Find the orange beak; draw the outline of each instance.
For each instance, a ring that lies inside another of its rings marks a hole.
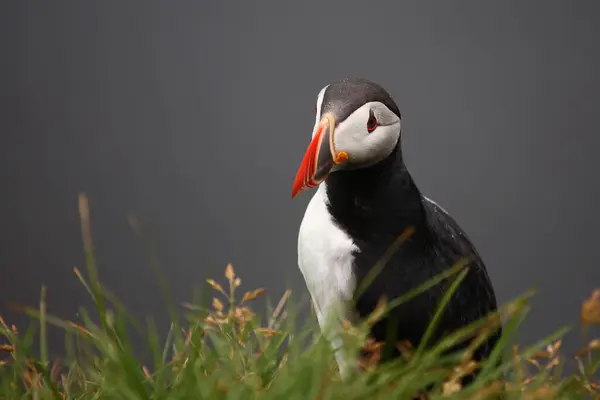
[[[345,161],[348,157],[347,153],[343,152],[337,153],[334,146],[334,140],[335,120],[332,115],[326,114],[322,118],[317,126],[317,131],[309,145],[297,173],[292,190],[292,199],[303,190],[317,186],[326,179],[334,165]]]

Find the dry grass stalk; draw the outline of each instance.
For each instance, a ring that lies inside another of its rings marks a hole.
[[[482,388],[472,396],[471,400],[476,400],[495,399],[494,395],[498,395],[498,394],[502,393],[504,387],[504,383],[500,381],[493,381],[492,383]]]
[[[380,320],[386,311],[387,309],[387,300],[385,297],[381,297],[378,301],[375,308],[372,313],[371,313],[367,319],[367,325],[372,326]]]
[[[2,344],[4,345],[0,345],[0,351],[7,352],[9,353],[14,351],[16,346],[8,344]]]
[[[361,353],[361,356],[358,361],[358,367],[363,370],[367,371],[372,370],[377,367],[381,359],[381,352],[384,346],[384,342],[378,342],[371,338],[367,338],[364,342],[360,349]]]
[[[401,341],[396,344],[396,348],[400,351],[405,360],[409,360],[414,354],[415,350],[414,347],[410,341],[405,339]]]
[[[220,285],[213,280],[211,279],[206,279],[206,282],[214,289],[218,291],[223,294],[223,295],[228,296],[228,295],[224,290],[221,285]]]
[[[233,284],[235,277],[235,273],[232,264],[228,264],[226,267],[225,272],[225,276],[228,280],[230,285],[233,286]]]
[[[273,329],[267,328],[257,328],[253,330],[255,331],[253,332],[259,333],[265,337],[267,339],[269,339],[274,336],[281,334],[281,332]]]
[[[224,307],[220,300],[216,298],[213,298],[212,304],[214,309],[215,309],[218,314],[222,314]]]
[[[600,289],[595,289],[592,294],[587,300],[583,302],[581,313],[581,318],[582,324],[585,328],[590,325],[600,325]]]
[[[151,374],[146,366],[142,366],[142,370],[145,376],[148,380],[152,381],[153,379]]]
[[[527,362],[533,365],[540,371],[544,369],[549,370],[560,364],[560,356],[558,352],[562,344],[562,340],[560,339],[553,343],[548,345],[545,350],[537,352],[532,356],[526,359]],[[546,364],[543,366],[540,360],[546,360]],[[525,383],[529,383],[531,379],[527,378]]]
[[[593,339],[584,347],[580,349],[576,353],[578,357],[582,357],[588,355],[590,352],[600,350],[600,339]]]
[[[467,360],[460,365],[456,367],[443,385],[443,395],[448,396],[458,392],[462,389],[461,379],[466,376],[476,371],[478,367],[478,363],[473,360]]]
[[[444,383],[443,386],[442,392],[444,396],[449,396],[456,393],[460,392],[462,389],[462,385],[457,381],[452,380]]]
[[[528,392],[524,394],[524,399],[528,400],[532,400],[549,399],[555,398],[555,390],[552,388],[548,386],[545,385],[541,387],[532,392]]]
[[[291,290],[286,290],[277,305],[272,315],[272,317],[275,321],[278,317],[282,311],[288,299],[291,294]]]
[[[244,293],[241,303],[245,303],[244,302],[253,300],[257,298],[265,292],[264,288],[260,288],[252,291],[247,291],[249,292]]]

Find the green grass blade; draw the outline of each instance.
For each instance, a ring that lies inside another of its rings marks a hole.
[[[39,314],[40,316],[39,320],[40,324],[40,347],[41,361],[43,365],[47,365],[48,363],[47,335],[46,314],[46,287],[42,285],[40,296],[40,310]]]
[[[93,299],[98,311],[102,327],[107,332],[106,313],[96,266],[95,262],[94,249],[92,237],[91,222],[88,198],[84,193],[80,193],[79,198],[79,211],[80,215],[82,236],[83,240],[86,265],[90,281],[90,289],[93,295]]]
[[[420,357],[428,345],[429,340],[437,326],[438,323],[443,314],[445,308],[453,295],[458,288],[460,284],[464,279],[469,271],[469,268],[463,269],[447,291],[445,292],[443,297],[438,306],[435,313],[424,334],[421,340],[421,342],[417,350],[415,357]]]

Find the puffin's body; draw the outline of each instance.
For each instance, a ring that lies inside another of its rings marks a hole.
[[[447,212],[420,193],[403,161],[400,136],[400,112],[389,94],[377,84],[363,79],[345,79],[326,86],[320,91],[317,101],[316,120],[313,137],[296,179],[293,196],[308,187],[318,187],[307,208],[299,230],[298,247],[298,262],[312,299],[322,331],[336,348],[342,344],[335,325],[342,319],[353,321],[364,318],[372,312],[383,295],[389,301],[403,295],[467,257],[471,260],[469,271],[447,305],[433,340],[481,318],[497,309],[496,298],[483,261],[464,232]],[[389,324],[394,326],[396,341],[407,340],[417,347],[448,285],[440,284],[397,308],[372,328],[371,335],[377,341],[385,341]],[[408,228],[414,228],[413,233],[397,250],[359,298],[355,292],[364,278],[396,240]],[[351,357],[338,350],[336,355],[342,376],[347,376],[353,366]],[[489,354],[500,335],[500,330],[476,351],[475,358],[481,360]]]

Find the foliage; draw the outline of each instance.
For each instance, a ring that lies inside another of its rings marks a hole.
[[[511,342],[529,310],[530,291],[501,308],[499,312],[452,334],[437,343],[415,349],[408,343],[398,343],[404,357],[397,362],[381,365],[377,363],[381,344],[371,342],[366,335],[367,327],[387,312],[393,304],[382,302],[361,326],[344,325],[345,341],[349,351],[365,350],[370,354],[359,361],[361,371],[345,381],[340,379],[330,345],[323,338],[313,318],[306,320],[306,326],[296,327],[297,316],[288,290],[275,307],[268,307],[265,321],[249,306],[264,295],[264,290],[259,288],[239,295],[241,281],[230,264],[225,269],[226,285],[211,279],[206,281],[214,294],[207,305],[200,301],[183,305],[187,313],[184,325],[180,323],[175,307],[171,308],[173,322],[165,340],[161,342],[151,319],[143,324],[128,315],[122,304],[99,283],[95,268],[87,199],[83,196],[79,198],[88,279],[76,268],[75,273],[96,303],[98,324],[82,309],[80,322],[65,321],[47,314],[43,288],[39,308],[23,307],[18,308],[34,318],[35,324],[23,334],[0,318],[0,399],[313,399],[364,399],[411,398],[478,399],[503,397],[510,399],[566,398],[600,398],[600,385],[595,381],[600,360],[600,339],[593,339],[572,358],[560,353],[562,337],[568,330],[562,329],[527,348],[511,347]],[[459,378],[478,366],[470,359],[472,349],[448,355],[443,352],[465,338],[474,338],[473,343],[482,341],[502,319],[504,328],[503,337],[489,360],[479,366],[482,370],[472,385],[461,387]],[[49,361],[46,340],[46,327],[48,323],[63,328],[67,335],[68,356],[62,361]],[[596,290],[582,306],[581,324],[586,332],[594,325],[600,325],[600,290]],[[134,327],[145,340],[152,355],[152,365],[142,365],[135,353],[129,327]],[[403,301],[442,280],[453,280],[449,294],[467,270],[460,265],[403,297]],[[575,360],[579,367],[575,374],[564,374],[562,368],[567,360]],[[33,354],[33,339],[39,328],[40,354]],[[425,387],[431,388],[425,395],[422,391]]]

